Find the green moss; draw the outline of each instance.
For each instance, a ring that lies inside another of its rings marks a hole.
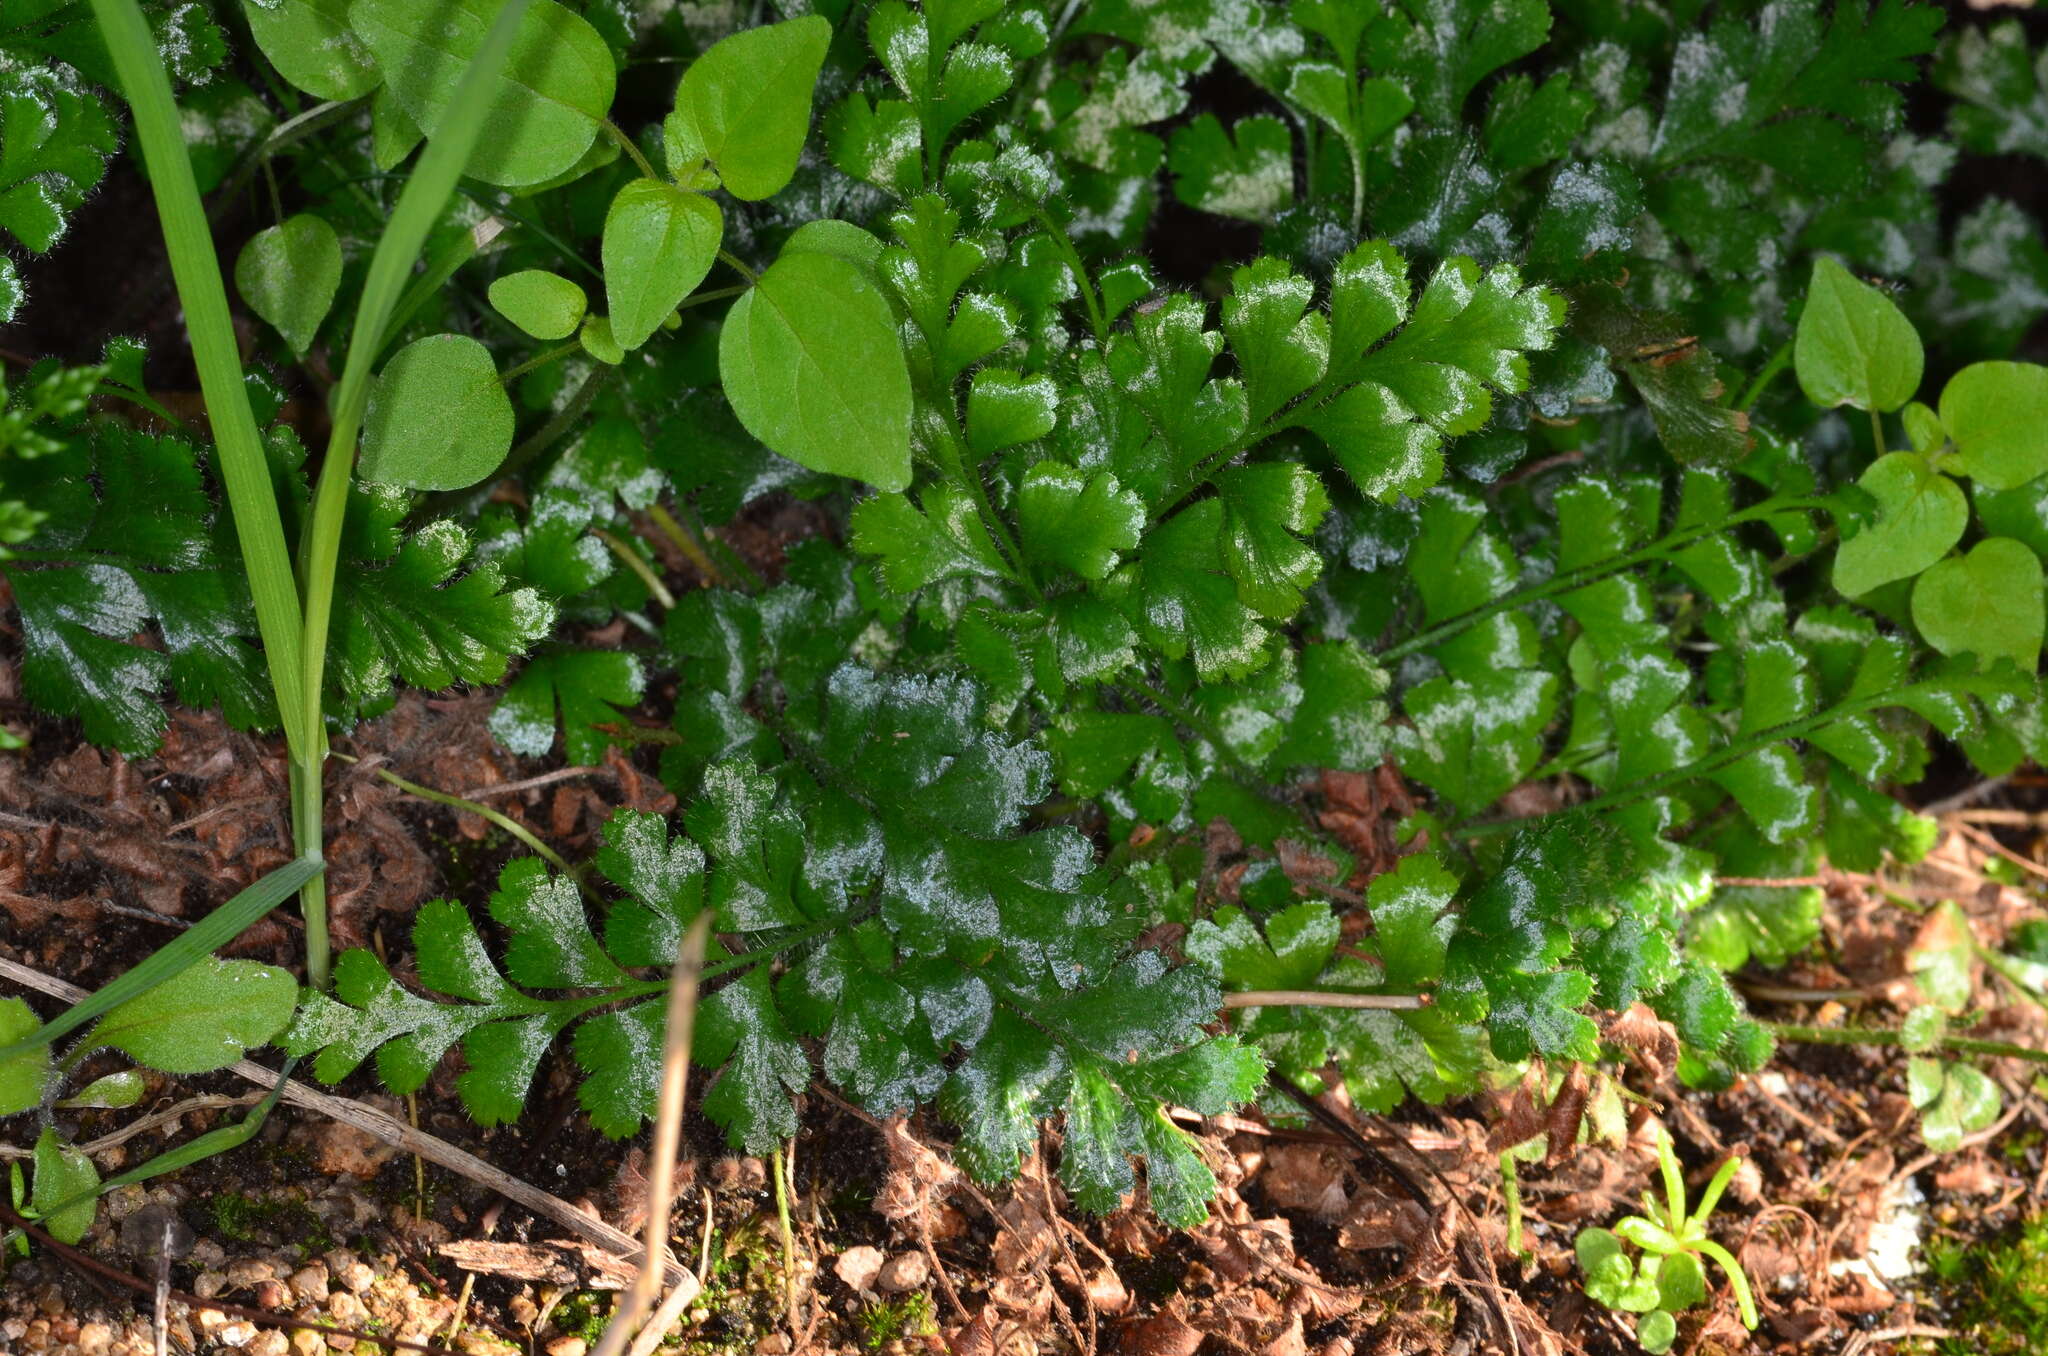
[[[264,1199],[238,1192],[224,1191],[213,1195],[211,1212],[214,1232],[221,1240],[234,1243],[256,1242],[260,1233],[295,1244],[305,1256],[321,1252],[335,1245],[323,1220],[299,1198]]]
[[[859,1341],[863,1350],[878,1351],[893,1341],[906,1338],[931,1336],[937,1333],[935,1306],[927,1293],[917,1292],[892,1301],[882,1301],[870,1306],[858,1315]]]
[[[2034,1356],[2048,1349],[2048,1214],[2029,1220],[2010,1238],[1966,1248],[1933,1249],[1930,1255],[1931,1271],[1943,1288],[1939,1298],[1951,1314],[1944,1324],[1959,1334],[1940,1343],[1941,1356]]]

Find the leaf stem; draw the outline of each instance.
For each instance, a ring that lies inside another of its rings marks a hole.
[[[1747,387],[1736,404],[1735,409],[1745,413],[1749,411],[1774,379],[1791,364],[1793,349],[1791,341],[1787,341],[1774,352]]]
[[[607,546],[626,568],[637,576],[657,602],[666,610],[673,610],[677,599],[644,558],[628,543],[607,529],[593,526],[589,531]]]
[[[1414,1011],[1432,1007],[1433,999],[1426,994],[1351,993],[1336,991],[1302,990],[1248,990],[1225,993],[1222,1004],[1224,1009],[1260,1007],[1319,1007],[1363,1010]]]
[[[1490,602],[1447,619],[1378,653],[1383,660],[1396,661],[1436,646],[1492,616],[1565,593],[1610,576],[1668,556],[1708,536],[1780,513],[1826,507],[1824,499],[1804,498],[1771,499],[1715,523],[1680,529],[1635,551],[1554,575],[1543,583],[1504,594]]]
[[[600,119],[600,126],[619,146],[634,163],[644,177],[660,182],[664,179],[655,169],[635,141],[614,123],[609,117]]]
[[[573,878],[580,874],[563,857],[524,826],[493,807],[447,792],[440,791],[408,780],[385,768],[376,768],[373,775],[401,791],[420,799],[477,815],[509,834],[560,872]],[[335,752],[330,756],[352,764],[361,761],[352,755]]]
[[[1849,701],[1807,717],[1763,730],[1744,740],[1730,744],[1684,766],[1609,791],[1587,802],[1535,815],[1454,826],[1450,832],[1457,837],[1481,837],[1514,830],[1559,813],[1597,813],[1633,803],[1717,771],[1774,744],[1803,737],[1840,720],[1883,707],[1903,705],[1916,696],[1937,694],[1943,687],[1938,683],[1909,685]]]
[[[689,532],[665,506],[657,502],[650,505],[646,511],[648,518],[660,533],[675,545],[710,585],[730,588],[730,582],[713,559],[705,545]]]
[[[1873,458],[1883,457],[1886,451],[1886,438],[1880,413],[1874,407],[1868,411],[1870,420],[1873,442]]]
[[[499,378],[500,384],[508,388],[513,382],[527,374],[581,350],[580,340],[573,339],[545,350],[505,371]]]
[[[1849,1027],[1818,1027],[1785,1023],[1766,1023],[1767,1028],[1779,1039],[1799,1043],[1841,1045],[1901,1046],[1905,1044],[1903,1032],[1891,1028]],[[2048,1051],[2007,1042],[1950,1035],[1942,1037],[1938,1043],[1940,1048],[1959,1054],[2001,1058],[2014,1058],[2040,1064],[2048,1064]]]
[[[1060,251],[1080,290],[1098,347],[1106,346],[1108,339],[1108,323],[1090,274],[1068,232],[1042,205],[1033,208],[1033,214]]]
[[[760,275],[751,266],[728,249],[720,248],[717,257],[744,277],[749,285],[758,284]]]

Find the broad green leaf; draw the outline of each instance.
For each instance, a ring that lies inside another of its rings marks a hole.
[[[717,256],[723,233],[723,219],[717,204],[708,197],[652,179],[636,179],[623,187],[613,200],[603,227],[602,257],[612,336],[624,350],[633,350],[645,342],[706,275]]]
[[[720,339],[720,369],[728,399],[744,427],[771,449],[812,470],[858,478],[888,492],[904,489],[910,482],[911,391],[908,370],[889,303],[852,263],[826,254],[802,253],[779,259],[729,311]]]
[[[1991,538],[1980,542],[1964,555],[1941,560],[1926,570],[1915,584],[1911,605],[1913,622],[1927,641],[1945,655],[1972,652],[1983,670],[2002,657],[2010,657],[2023,673],[2032,674],[2037,668],[2044,635],[2043,573],[2039,558],[2029,546],[2010,538]]]
[[[533,0],[521,20],[505,70],[497,80],[482,135],[468,161],[467,174],[507,188],[540,183],[570,170],[592,145],[611,107],[617,73],[610,48],[589,22],[554,0]],[[458,81],[501,8],[500,0],[354,0],[349,9],[350,24],[376,57],[395,102],[430,136],[445,118]]]
[[[663,132],[672,174],[706,158],[715,165],[726,190],[742,200],[762,200],[781,190],[794,174],[809,125],[812,95],[832,34],[830,22],[814,14],[728,35],[688,66]]]
[[[487,348],[465,335],[441,334],[417,340],[400,350],[380,373],[370,395],[358,470],[362,480],[414,489],[451,490],[466,488],[488,477],[502,463],[512,443],[516,417]]]
[[[503,276],[491,282],[487,296],[493,308],[525,333],[536,339],[558,341],[573,335],[584,318],[588,300],[581,286],[549,270],[529,269]]]
[[[1940,399],[1940,421],[1955,445],[1960,468],[1978,484],[1993,490],[2011,490],[2048,472],[2048,367],[2029,363],[1981,362],[1962,368],[1945,386]]]
[[[379,85],[384,78],[367,46],[349,25],[349,0],[242,0],[242,10],[256,44],[280,73],[295,86],[321,99],[344,101],[362,97]]]
[[[40,1045],[0,1057],[0,1116],[12,1115],[39,1105],[50,1068],[50,1051],[48,1045]],[[24,1000],[17,998],[0,999],[0,1050],[13,1045],[35,1032],[42,1024]]]
[[[209,1072],[237,1061],[250,1049],[271,1041],[290,1022],[299,991],[289,972],[245,960],[226,961],[210,956],[140,995],[116,1006],[97,1023],[87,1039],[93,1044],[117,1047],[138,1063],[162,1072],[188,1074]]]
[[[1887,412],[1900,408],[1917,393],[1923,369],[1923,352],[1919,335],[1895,303],[1880,290],[1857,279],[1832,258],[1823,256],[1814,263],[1806,305],[1798,323],[1794,348],[1795,371],[1803,391],[1813,403],[1827,409],[1846,404],[1859,409]]]
[[[90,1228],[95,1217],[100,1176],[92,1161],[81,1151],[60,1139],[54,1127],[46,1127],[37,1139],[33,1153],[34,1178],[29,1203],[51,1235],[61,1243],[78,1244]]]
[[[343,261],[339,241],[331,225],[314,214],[298,214],[253,236],[239,254],[235,268],[235,283],[246,304],[281,333],[295,353],[303,354],[309,349],[332,304],[340,283]]]
[[[1876,460],[1858,481],[1859,486],[1878,500],[1879,518],[1838,548],[1833,582],[1845,596],[1857,597],[1894,580],[1913,577],[1942,558],[1960,539],[1968,523],[1969,507],[1962,490],[1955,482],[1933,470],[1927,458],[1916,453],[1894,451]]]

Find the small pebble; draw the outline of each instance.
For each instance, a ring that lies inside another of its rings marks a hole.
[[[367,1309],[354,1293],[345,1290],[333,1292],[327,1304],[328,1312],[339,1325],[358,1328],[368,1317]]]
[[[338,1274],[343,1285],[349,1290],[359,1294],[367,1292],[372,1286],[375,1280],[375,1272],[367,1265],[361,1262],[352,1262]]]
[[[290,1349],[293,1356],[326,1356],[327,1344],[322,1334],[308,1330],[295,1330],[290,1337]]]
[[[292,1302],[292,1292],[283,1284],[275,1280],[264,1280],[255,1287],[254,1296],[255,1307],[266,1309],[281,1309],[289,1306]]]
[[[274,1279],[275,1273],[269,1262],[251,1258],[239,1258],[229,1263],[225,1270],[228,1282],[237,1289],[251,1288],[263,1282]]]
[[[245,1321],[236,1320],[225,1325],[215,1334],[215,1340],[225,1346],[240,1348],[248,1346],[254,1339],[257,1331],[254,1325]]]
[[[323,1304],[328,1300],[330,1290],[328,1267],[321,1263],[314,1263],[295,1272],[291,1278],[292,1289],[299,1301],[304,1303]]]
[[[214,1298],[227,1287],[227,1277],[219,1271],[202,1271],[194,1280],[191,1289],[193,1294],[202,1300]]]
[[[111,1327],[103,1322],[89,1322],[81,1326],[76,1340],[81,1356],[104,1356],[112,1343],[113,1335]]]
[[[589,1346],[585,1338],[573,1335],[567,1335],[557,1338],[548,1343],[545,1348],[549,1356],[585,1356]]]
[[[290,1342],[285,1333],[276,1329],[265,1329],[257,1333],[248,1349],[252,1356],[289,1356]]]
[[[929,1261],[922,1252],[905,1251],[892,1256],[881,1269],[876,1279],[876,1288],[886,1293],[902,1293],[918,1289],[924,1285],[929,1276]]]
[[[757,1341],[754,1347],[755,1356],[787,1356],[791,1349],[790,1338],[785,1333],[776,1332],[765,1335]]]
[[[862,1291],[872,1288],[885,1263],[884,1254],[877,1247],[862,1245],[844,1250],[834,1262],[833,1271],[840,1281],[853,1290]]]

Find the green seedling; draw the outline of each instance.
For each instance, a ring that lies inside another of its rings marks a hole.
[[[1611,1229],[1582,1229],[1575,1244],[1588,1295],[1609,1308],[1637,1314],[1637,1338],[1646,1352],[1668,1352],[1677,1334],[1676,1314],[1703,1302],[1708,1295],[1705,1260],[1714,1261],[1729,1279],[1745,1326],[1754,1331],[1759,1320],[1754,1300],[1739,1260],[1709,1236],[1705,1224],[1744,1160],[1737,1155],[1722,1163],[1691,1213],[1686,1208],[1684,1175],[1667,1135],[1660,1132],[1657,1141],[1658,1161],[1666,1193],[1662,1208],[1651,1193],[1644,1193],[1645,1214],[1626,1216]],[[1622,1244],[1634,1244],[1643,1255],[1632,1258]]]

